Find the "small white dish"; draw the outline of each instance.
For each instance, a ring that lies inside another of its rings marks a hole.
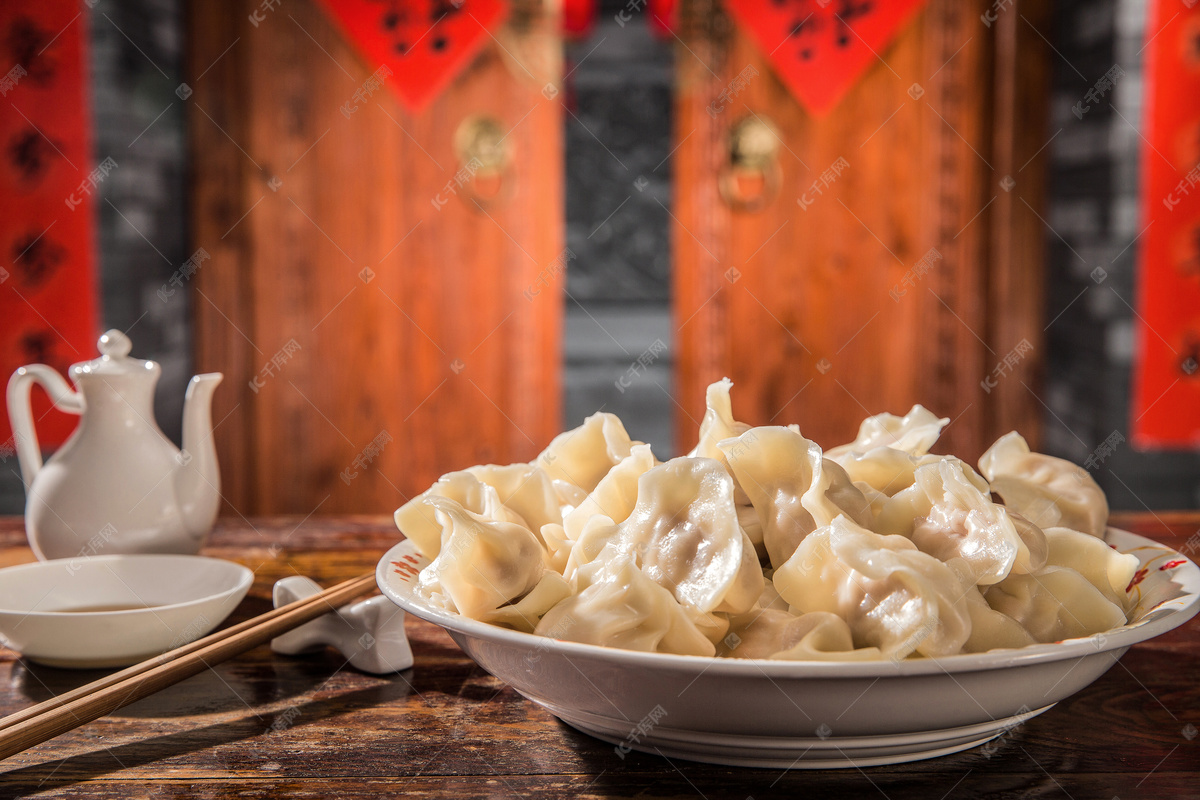
[[[429,563],[407,540],[395,545],[380,561],[375,575],[383,593],[410,614],[444,627],[459,646],[484,669],[571,726],[613,745],[620,758],[632,750],[719,764],[782,768],[859,767],[913,761],[958,752],[998,737],[1094,682],[1132,646],[1182,625],[1200,609],[1200,567],[1177,552],[1129,532],[1109,528],[1106,540],[1118,549],[1136,554],[1143,564],[1129,591],[1137,595],[1130,623],[1099,635],[1049,644],[932,659],[871,662],[803,662],[695,657],[630,651],[557,640],[497,627],[436,608],[414,593],[418,572]]]
[[[253,573],[245,567],[225,560],[189,555],[112,555],[38,562],[0,569],[0,640],[29,660],[50,666],[74,668],[108,668],[130,665],[198,639],[218,626],[245,596],[253,581]]]

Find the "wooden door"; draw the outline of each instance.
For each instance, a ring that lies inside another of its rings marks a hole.
[[[365,63],[313,0],[298,0],[269,8],[255,0],[223,0],[190,4],[188,107],[192,159],[193,245],[209,254],[192,279],[197,369],[225,372],[213,412],[227,510],[241,514],[389,512],[442,474],[477,462],[529,460],[559,429],[562,224],[561,103],[555,89],[561,67],[555,21],[531,3],[513,3],[507,23],[431,106],[418,115],[406,113],[386,88],[358,104],[352,98],[379,66]],[[455,134],[471,116],[496,122],[509,163],[486,187],[478,175],[459,186],[465,157],[455,148]]]
[[[862,417],[883,411],[903,413],[917,401],[953,421],[938,448],[974,459],[998,434],[1018,428],[1036,445],[1043,408],[1037,396],[1042,350],[1042,189],[1048,80],[1045,2],[1012,3],[989,25],[981,15],[994,9],[990,0],[930,0],[828,116],[817,119],[803,110],[774,75],[762,51],[709,0],[683,0],[678,65],[674,314],[677,331],[679,442],[689,447],[703,413],[703,386],[725,374],[734,380],[735,416],[755,424],[798,422],[804,433],[826,446],[851,440]],[[722,195],[721,177],[728,163],[730,130],[745,119],[761,120],[777,133],[778,190],[759,208],[733,208]],[[739,74],[751,78],[732,101],[722,94]]]

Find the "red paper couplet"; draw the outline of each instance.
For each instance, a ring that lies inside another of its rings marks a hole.
[[[98,332],[93,228],[94,192],[112,167],[92,164],[90,116],[87,101],[87,17],[76,0],[42,0],[36,3],[0,3],[0,380],[5,380],[19,365],[44,362],[65,373],[69,364],[94,357]],[[37,390],[32,404],[41,445],[60,445],[77,425],[78,417],[53,410],[46,396]],[[0,459],[11,457],[14,445],[6,413],[0,423]]]
[[[391,74],[384,82],[411,112],[420,112],[465,67],[491,36],[490,31],[501,23],[508,10],[502,0],[320,0],[323,6],[362,55],[370,68],[387,67]]]
[[[1149,41],[1144,73],[1147,101],[1141,157],[1142,176],[1140,256],[1138,274],[1138,350],[1132,406],[1132,440],[1137,447],[1179,448],[1200,446],[1200,103],[1200,5],[1179,4],[1176,0],[1154,0],[1146,29]]]
[[[818,116],[826,114],[837,104],[871,64],[876,63],[899,31],[923,4],[925,0],[727,0],[725,6],[728,12],[747,32],[767,56],[779,77],[806,109]]]

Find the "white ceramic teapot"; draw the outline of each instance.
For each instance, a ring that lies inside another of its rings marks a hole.
[[[78,389],[76,393],[53,368],[39,363],[19,368],[9,380],[6,400],[19,462],[26,489],[26,529],[32,549],[39,560],[119,553],[197,553],[214,523],[220,501],[218,468],[212,435],[211,398],[223,375],[211,373],[194,376],[187,389],[183,417],[183,451],[176,448],[154,422],[153,397],[161,369],[158,363],[128,357],[132,343],[121,331],[111,329],[99,339],[100,358],[72,365],[68,373]],[[43,465],[31,414],[30,392],[34,383],[42,384],[59,410],[81,415],[81,422],[63,446]]]

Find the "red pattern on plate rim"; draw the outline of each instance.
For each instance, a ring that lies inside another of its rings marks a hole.
[[[1126,589],[1126,593],[1130,593],[1137,589],[1139,603],[1141,599],[1141,590],[1139,586],[1146,578],[1151,568],[1159,561],[1165,559],[1165,561],[1157,567],[1157,571],[1166,571],[1175,569],[1187,563],[1187,559],[1182,557],[1177,551],[1163,547],[1152,547],[1142,546],[1125,552],[1134,553],[1139,550],[1153,550],[1158,552],[1155,556],[1145,561],[1144,566],[1137,571]]]
[[[400,575],[402,580],[407,581],[419,574],[419,570],[414,566],[416,561],[412,556],[406,555],[403,561],[394,561],[390,562],[394,568],[396,574]],[[405,563],[410,561],[413,563]]]

